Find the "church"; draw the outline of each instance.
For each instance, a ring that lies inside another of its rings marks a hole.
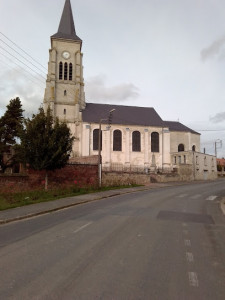
[[[51,36],[51,47],[49,51],[49,57],[48,70],[44,100],[44,108],[45,110],[50,106],[54,117],[58,117],[62,121],[66,121],[75,139],[73,147],[72,158],[81,157],[86,157],[101,154],[103,169],[127,170],[138,169],[148,172],[158,170],[171,171],[180,164],[193,164],[193,153],[199,153],[198,157],[200,157],[200,134],[178,122],[166,121],[162,120],[158,113],[151,107],[128,106],[108,104],[88,103],[85,100],[85,87],[83,75],[83,64],[82,41],[76,33],[70,0],[66,0],[59,25],[57,33]],[[210,167],[212,164],[212,158],[210,157]]]

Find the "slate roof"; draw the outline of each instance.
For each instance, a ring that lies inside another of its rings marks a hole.
[[[66,0],[65,3],[59,26],[58,31],[57,33],[51,36],[51,38],[58,38],[67,39],[71,40],[82,41],[76,34],[75,27],[74,23],[72,10],[70,0]]]
[[[124,106],[120,105],[102,104],[91,103],[87,103],[85,108],[82,113],[84,122],[93,123],[99,123],[100,119],[108,118],[110,109],[115,109],[112,116],[112,124],[129,125],[152,126],[161,127],[165,126],[163,121],[154,109],[155,108],[147,107]],[[101,122],[106,124],[107,122]]]
[[[164,121],[165,126],[170,128],[168,129],[171,131],[186,132],[190,132],[194,134],[199,134],[199,135],[201,134],[193,130],[179,122],[173,121]]]
[[[168,127],[170,131],[189,132],[195,134],[199,134],[199,133],[178,122],[168,121],[163,121],[157,113],[154,108],[150,107],[143,107],[127,106],[107,104],[86,103],[86,107],[82,113],[83,121],[89,123],[99,123],[100,119],[107,119],[109,115],[110,110],[115,109],[112,115],[112,124],[125,125],[130,126],[128,125],[133,125],[163,127]],[[102,121],[102,123],[108,123],[108,121]]]

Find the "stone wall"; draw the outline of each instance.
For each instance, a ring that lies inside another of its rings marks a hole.
[[[117,186],[121,185],[138,184],[142,185],[149,184],[150,182],[150,177],[149,175],[141,174],[129,173],[109,172],[103,172],[102,175],[102,185],[105,186]]]
[[[98,164],[98,155],[91,155],[93,156],[88,156],[76,157],[72,158],[69,160],[69,164],[92,164],[90,165]]]

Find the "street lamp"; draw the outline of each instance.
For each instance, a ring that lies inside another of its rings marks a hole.
[[[114,109],[113,109],[109,111],[109,114],[108,119],[101,119],[99,121],[99,126],[98,143],[98,178],[99,188],[101,188],[102,182],[102,167],[101,150],[102,150],[101,147],[102,142],[101,125],[103,121],[107,121],[108,120],[108,124],[110,125],[112,121],[112,113],[116,110]],[[110,126],[109,127],[110,129]]]

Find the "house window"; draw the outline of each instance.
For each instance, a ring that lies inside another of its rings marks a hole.
[[[64,96],[68,95],[67,94],[67,91],[65,89],[64,91]]]
[[[181,156],[178,156],[178,161],[180,165],[181,163]]]
[[[113,151],[122,151],[122,132],[119,130],[115,130],[113,133]]]
[[[184,144],[179,144],[178,147],[178,152],[180,152],[184,151]]]
[[[196,156],[196,164],[198,164],[198,156]]]
[[[205,156],[204,159],[204,166],[207,166],[207,160]]]
[[[184,155],[184,164],[186,164],[186,155]]]
[[[151,152],[159,152],[159,133],[155,132],[152,132],[151,135]]]
[[[132,151],[136,152],[140,152],[141,150],[141,136],[139,131],[134,131],[132,134]]]
[[[64,80],[67,80],[68,78],[68,65],[66,62],[64,65]]]
[[[64,109],[64,115],[66,115],[66,109]]]
[[[196,151],[196,146],[194,144],[192,147],[192,151]]]
[[[60,62],[59,65],[59,80],[62,80],[63,66],[62,62]]]
[[[98,150],[99,146],[98,148],[99,136],[99,129],[94,129],[93,132],[93,150]],[[102,132],[101,130],[100,144],[100,148],[102,151]]]
[[[72,76],[73,70],[72,63],[70,63],[69,66],[69,80],[71,81],[72,80]]]

